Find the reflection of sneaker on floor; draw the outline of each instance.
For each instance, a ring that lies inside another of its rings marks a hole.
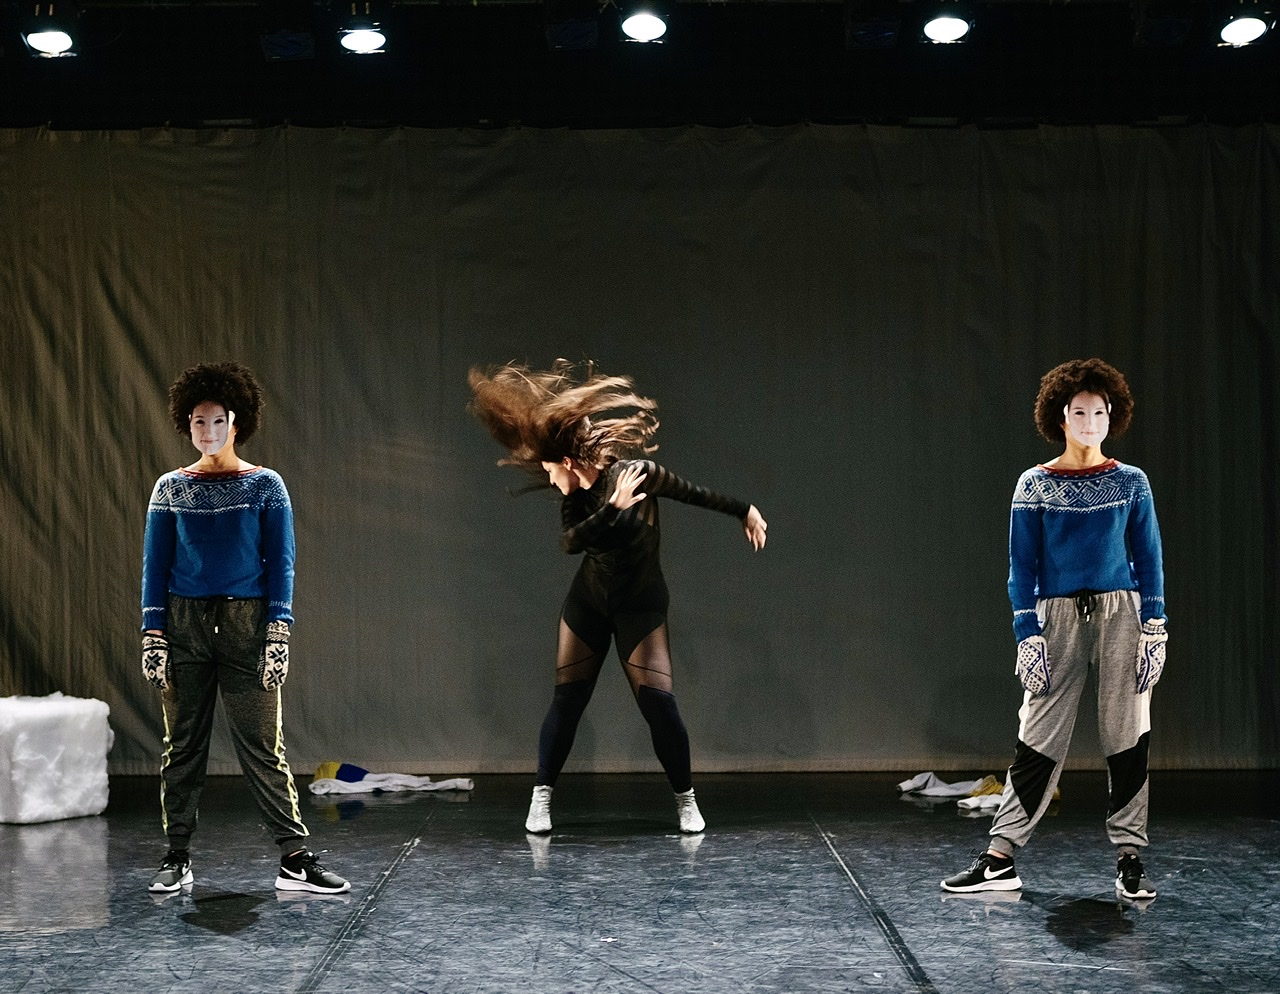
[[[966,871],[947,878],[940,882],[942,889],[955,893],[969,893],[981,891],[1007,891],[1021,889],[1022,883],[1016,872],[1013,858],[1000,857],[984,851]]]
[[[193,876],[189,851],[170,849],[147,888],[150,893],[173,893],[179,891],[182,887],[193,884]]]
[[[526,840],[530,848],[535,872],[544,872],[550,867],[550,838],[546,833],[534,834],[526,834]]]
[[[281,859],[279,874],[274,885],[279,890],[304,891],[326,894],[334,894],[348,891],[351,887],[347,880],[328,870],[319,863],[316,855],[306,848]]]
[[[314,903],[328,903],[349,905],[352,899],[350,892],[328,893],[323,893],[303,891],[276,890],[275,895],[278,903],[304,912],[307,904]]]
[[[687,860],[690,867],[694,867],[696,854],[706,838],[704,832],[694,834],[682,834],[677,838],[682,854]]]
[[[1010,890],[1008,891],[980,891],[956,893],[952,892],[944,892],[939,895],[940,901],[944,903],[951,901],[967,901],[987,906],[987,914],[991,913],[991,908],[1007,903],[1016,903],[1021,901],[1023,896],[1020,890]]]
[[[1121,896],[1130,899],[1150,899],[1156,896],[1156,889],[1145,876],[1143,864],[1136,854],[1129,853],[1120,857],[1117,862],[1116,892]]]
[[[706,824],[700,813],[695,798],[694,791],[692,788],[685,792],[675,794],[676,805],[680,832],[692,834],[700,833],[705,830]]]
[[[153,892],[149,894],[154,906],[160,907],[176,898],[178,903],[173,907],[192,907],[194,904],[192,884],[182,886],[179,891],[171,892]]]
[[[530,806],[525,825],[527,833],[540,834],[550,832],[552,828],[550,813],[550,801],[553,788],[546,785],[536,785],[533,789]]]

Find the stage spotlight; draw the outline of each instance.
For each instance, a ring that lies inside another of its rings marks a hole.
[[[1229,6],[1227,14],[1219,24],[1219,47],[1243,47],[1260,41],[1276,25],[1276,18],[1273,11],[1259,5],[1240,2]]]
[[[934,9],[931,13],[927,14],[922,29],[924,39],[934,44],[954,44],[968,41],[973,23],[972,17],[966,9],[957,3],[948,3]]]
[[[37,4],[33,13],[25,18],[22,28],[22,38],[33,56],[41,58],[73,57],[79,54],[76,41],[76,27],[79,11],[73,3],[65,2]]]
[[[339,41],[344,50],[355,55],[381,54],[385,52],[386,35],[380,14],[373,0],[359,0],[350,4],[350,9],[338,32]]]
[[[625,40],[643,43],[661,43],[668,29],[666,12],[659,6],[650,0],[638,0],[622,7],[621,27]]]

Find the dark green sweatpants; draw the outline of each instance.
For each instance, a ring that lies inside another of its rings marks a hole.
[[[170,647],[171,679],[163,698],[165,734],[161,768],[161,800],[163,824],[171,848],[187,848],[197,824],[198,806],[205,780],[217,693],[221,694],[236,752],[247,783],[271,834],[284,853],[293,852],[309,833],[301,819],[299,797],[285,756],[280,690],[264,691],[258,682],[257,665],[265,639],[266,609],[263,599],[191,599],[169,595],[166,634]]]

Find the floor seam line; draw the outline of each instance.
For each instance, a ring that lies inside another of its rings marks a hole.
[[[385,886],[420,842],[422,835],[434,812],[431,812],[401,846],[389,864],[382,870],[376,883],[370,888],[298,988],[295,994],[314,994],[327,977],[343,953],[343,947],[357,937],[375,908],[375,903]]]
[[[845,874],[863,905],[876,923],[887,943],[920,994],[938,994],[937,990],[903,939],[886,912],[873,900],[836,848],[831,836],[817,821],[811,813],[806,812],[832,856]]]

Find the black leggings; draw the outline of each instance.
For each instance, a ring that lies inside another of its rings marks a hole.
[[[560,621],[555,692],[540,732],[537,784],[553,786],[570,752],[580,719],[591,697],[611,641],[616,643],[618,654],[641,712],[649,726],[654,750],[674,791],[681,792],[691,789],[689,738],[672,692],[672,674],[666,624],[667,590],[661,579],[611,605],[612,598],[595,594],[579,575],[565,601]]]

